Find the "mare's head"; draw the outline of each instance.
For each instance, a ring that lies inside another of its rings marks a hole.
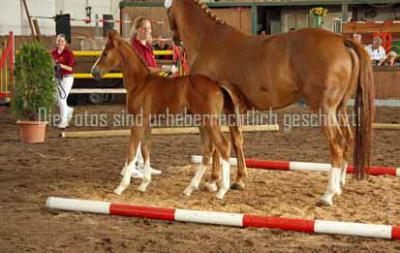
[[[111,30],[108,34],[108,40],[101,54],[93,66],[91,72],[94,78],[98,80],[105,74],[111,71],[116,69],[121,66],[121,60],[119,54],[117,50],[121,42],[123,42],[119,34],[115,30]]]
[[[207,29],[215,28],[214,24],[225,24],[224,21],[219,19],[216,15],[211,12],[206,3],[201,0],[164,0],[164,5],[167,10],[167,15],[169,23],[170,28],[173,34],[173,39],[176,45],[182,45],[182,40],[189,35],[185,33],[192,33],[192,27],[200,26],[207,31]],[[186,31],[183,29],[186,28]]]

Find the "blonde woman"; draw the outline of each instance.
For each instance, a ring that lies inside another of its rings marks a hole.
[[[151,44],[152,38],[152,31],[151,24],[150,20],[144,17],[140,17],[135,20],[132,32],[131,44],[132,46],[142,58],[145,62],[147,66],[151,73],[157,73],[161,71],[175,73],[178,69],[173,65],[163,65],[160,69],[157,65]],[[144,163],[141,150],[141,145],[139,145],[136,154],[136,161],[139,161],[135,167],[132,167],[132,177],[137,178],[143,178]],[[162,173],[162,172],[151,167],[151,173],[154,175],[158,175]]]
[[[176,73],[178,69],[175,65],[162,65],[161,68],[158,67],[156,61],[151,44],[152,38],[152,29],[150,20],[144,17],[140,17],[135,20],[133,28],[132,33],[131,43],[133,47],[142,58],[146,62],[147,66],[151,73],[157,73],[161,71],[168,72],[172,74]]]

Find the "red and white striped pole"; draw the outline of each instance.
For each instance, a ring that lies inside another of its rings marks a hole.
[[[372,237],[397,240],[400,240],[400,227],[396,227],[389,225],[381,225],[333,221],[317,220],[311,220],[287,218],[234,213],[202,211],[182,209],[162,208],[139,206],[124,204],[117,204],[106,202],[63,198],[49,197],[46,203],[47,207],[51,209],[86,212],[104,214],[137,217],[162,220],[188,222],[217,225],[221,225],[239,227],[252,227],[276,229],[301,232],[312,233],[333,234]]]
[[[257,159],[246,159],[245,162],[247,167],[252,168],[275,170],[303,171],[312,171],[329,172],[332,165],[325,163],[296,162],[288,161],[259,160]],[[383,175],[391,175],[396,177],[400,177],[400,168],[392,167],[374,166],[370,166],[368,172],[369,174],[374,176]],[[202,162],[202,156],[192,155],[191,160],[192,163],[198,164]],[[237,166],[237,158],[230,158],[230,165]],[[354,169],[350,164],[347,169],[347,173],[353,173]]]

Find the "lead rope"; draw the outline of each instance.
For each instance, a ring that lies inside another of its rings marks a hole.
[[[62,83],[61,68],[59,64],[57,64],[55,68],[56,70],[56,80],[58,92],[61,99],[65,99],[67,95],[66,96],[66,92],[62,85]]]

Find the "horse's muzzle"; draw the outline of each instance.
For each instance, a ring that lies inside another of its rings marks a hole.
[[[99,81],[101,79],[101,75],[100,71],[96,68],[93,68],[91,72],[92,75],[95,80]]]

